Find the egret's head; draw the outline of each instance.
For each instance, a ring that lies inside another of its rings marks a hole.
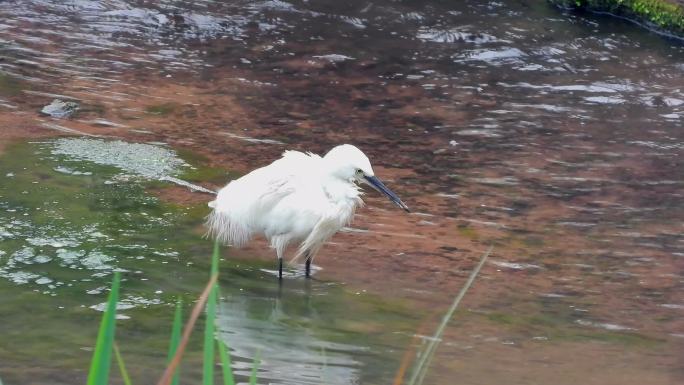
[[[328,164],[333,175],[344,180],[356,183],[364,183],[372,187],[379,192],[384,193],[394,204],[408,212],[408,208],[397,195],[384,185],[375,175],[369,159],[361,150],[354,146],[349,144],[345,144],[334,147],[323,158]]]
[[[359,182],[367,175],[373,176],[374,174],[370,161],[366,155],[359,149],[352,145],[344,144],[335,147],[328,152],[324,158],[329,165],[334,175],[345,180]]]

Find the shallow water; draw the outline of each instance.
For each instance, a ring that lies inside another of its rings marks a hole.
[[[208,247],[200,229],[205,207],[183,208],[161,202],[144,189],[151,183],[127,167],[117,168],[82,160],[97,143],[81,148],[81,139],[63,139],[56,141],[15,145],[8,149],[0,166],[0,175],[12,181],[0,186],[0,236],[5,330],[0,340],[3,347],[0,362],[21,362],[27,356],[37,368],[56,366],[66,372],[82,369],[73,362],[86,364],[90,353],[82,348],[91,345],[113,270],[124,272],[123,290],[117,317],[122,321],[123,340],[134,346],[128,357],[134,367],[164,364],[156,358],[163,353],[169,330],[169,313],[176,297],[184,297],[190,303],[206,279]],[[406,306],[378,304],[374,297],[364,293],[352,293],[335,283],[297,281],[279,285],[272,275],[263,273],[263,264],[230,261],[223,265],[221,285],[222,302],[219,325],[220,331],[227,336],[238,368],[251,367],[251,359],[259,349],[263,361],[262,378],[279,378],[290,362],[299,366],[291,383],[319,383],[326,375],[335,379],[326,383],[358,383],[361,378],[383,378],[396,355],[408,341],[416,320]],[[160,153],[168,163],[187,164],[161,148],[143,153],[140,145],[129,145],[150,162]],[[2,376],[11,383],[26,381],[21,370],[10,365]],[[380,328],[394,331],[373,338],[364,333]],[[44,380],[55,374],[45,369],[29,381]],[[135,346],[135,335],[146,332],[143,338],[155,342]],[[41,316],[28,318],[23,309],[39,309]],[[50,347],[38,357],[33,356],[42,343]],[[118,149],[130,156],[122,142],[114,142]],[[67,357],[53,352],[52,347],[68,351]],[[46,343],[44,333],[54,333]],[[150,331],[148,323],[156,325]]]
[[[272,256],[262,243],[224,255],[222,333],[245,362],[259,345],[272,356],[261,374],[263,384],[298,362],[298,375],[282,379],[283,383],[390,383],[404,351],[416,347],[412,334],[429,335],[481,252],[494,243],[495,250],[446,335],[427,379],[433,383],[517,383],[676,384],[683,380],[684,327],[682,206],[684,130],[684,47],[620,21],[562,13],[542,2],[512,1],[422,2],[229,2],[140,1],[68,2],[47,0],[0,4],[0,145],[2,149],[0,257],[4,306],[3,321],[14,334],[0,336],[0,376],[12,383],[31,383],[23,374],[39,351],[56,351],[35,376],[58,376],[66,383],[82,377],[89,355],[75,347],[91,346],[96,326],[85,335],[79,321],[100,315],[89,307],[105,301],[102,289],[115,267],[142,272],[131,276],[123,330],[137,376],[153,378],[162,364],[166,330],[173,296],[197,294],[206,275],[209,248],[200,225],[208,196],[133,177],[115,177],[117,169],[93,164],[87,155],[68,161],[50,154],[49,144],[11,145],[10,139],[80,133],[136,143],[164,143],[167,148],[185,151],[186,163],[196,167],[203,162],[192,153],[204,155],[212,167],[184,171],[186,180],[212,188],[275,157],[287,147],[322,152],[341,142],[354,142],[370,155],[377,172],[414,211],[408,217],[370,193],[352,228],[336,236],[315,261],[322,268],[309,291],[296,279],[280,293],[264,269],[272,268]],[[56,98],[79,101],[80,107],[70,119],[56,120],[38,113]],[[52,331],[24,321],[23,308],[30,306],[56,325]],[[154,358],[133,336],[143,336],[160,353]],[[55,330],[69,330],[66,345]],[[323,356],[340,365],[323,366]],[[18,349],[20,337],[32,340]]]

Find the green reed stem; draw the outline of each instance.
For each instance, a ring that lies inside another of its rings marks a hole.
[[[257,375],[258,369],[260,362],[260,351],[256,351],[253,363],[253,367],[251,373],[249,384],[252,385],[256,385],[257,381]]]
[[[106,308],[101,321],[96,344],[87,381],[87,385],[106,385],[108,382],[114,339],[116,318],[116,308],[119,296],[120,280],[120,272],[115,272]]]
[[[168,357],[167,363],[170,363],[175,355],[177,350],[180,343],[182,328],[182,300],[178,298],[176,305],[172,327],[171,338],[169,346]],[[178,385],[179,381],[179,369],[176,369],[174,373],[171,385]]]
[[[205,330],[204,335],[204,351],[203,374],[203,385],[213,385],[214,379],[215,345],[215,324],[218,290],[218,284],[215,284],[211,289],[207,303],[206,312]],[[212,255],[211,276],[218,275],[218,263],[220,251],[219,241],[215,241]]]
[[[224,385],[235,385],[234,377],[232,371],[231,360],[229,352],[226,343],[222,340],[217,340],[218,347],[219,349],[219,353],[222,365],[222,369],[224,382]]]
[[[129,375],[127,371],[121,354],[117,344],[114,342],[113,348],[120,372],[125,385],[132,385]]]
[[[447,324],[451,319],[458,306],[475,279],[494,247],[490,245],[490,248],[483,254],[479,263],[471,273],[466,283],[454,300],[451,306],[443,318],[435,333],[417,364],[408,383],[410,385],[421,385],[424,379],[431,360],[442,336]]]

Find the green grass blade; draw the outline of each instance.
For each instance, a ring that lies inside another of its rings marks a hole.
[[[113,346],[115,355],[121,375],[125,385],[132,385],[131,381],[125,366],[124,362],[117,344],[116,345],[116,341]]]
[[[106,309],[103,315],[92,360],[87,383],[89,385],[106,385],[108,382],[115,330],[116,316],[116,307],[119,295],[120,279],[120,273],[115,271]]]
[[[169,346],[168,358],[168,362],[172,362],[171,361],[175,355],[179,345],[181,337],[182,321],[182,300],[179,299],[177,302],[173,322],[171,336],[171,340]],[[177,369],[174,374],[171,385],[178,385],[179,381],[179,370]]]
[[[260,353],[261,352],[257,351],[254,358],[253,366],[250,378],[249,384],[252,385],[256,385],[257,381],[257,375],[258,369],[260,362]]]
[[[216,297],[216,285],[211,290],[207,304],[206,311],[206,316],[204,337],[203,374],[203,385],[213,385],[213,374],[215,354],[214,338],[215,332],[215,327]]]
[[[217,340],[222,367],[224,383],[224,385],[235,385],[234,378],[232,371],[230,354],[229,353],[225,342],[221,340]]]
[[[214,377],[215,347],[215,324],[218,289],[218,284],[215,284],[211,290],[207,303],[204,340],[203,385],[213,385]],[[218,241],[215,241],[213,251],[211,269],[211,276],[218,274],[218,265],[220,246]]]
[[[454,300],[451,306],[443,318],[442,321],[434,335],[428,344],[416,365],[408,384],[411,385],[421,385],[427,373],[427,369],[445,329],[448,323],[451,319],[458,306],[475,279],[494,247],[491,246],[482,256],[479,263],[471,273],[466,283]]]
[[[224,385],[234,385],[235,383],[233,374],[232,369],[231,359],[228,347],[226,342],[220,339],[216,339],[216,344],[217,342],[221,362],[224,382]],[[212,274],[218,274],[218,264],[220,251],[219,246],[220,246],[218,240],[214,244],[214,248],[212,258],[212,266],[211,270]],[[217,286],[217,291],[218,289],[218,283]]]

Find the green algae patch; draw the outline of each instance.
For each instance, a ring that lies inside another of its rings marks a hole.
[[[1,72],[0,73],[0,96],[5,96],[9,97],[19,95],[25,87],[22,81]]]
[[[54,152],[56,143],[51,141],[39,143],[21,143],[8,146],[0,161],[0,287],[3,294],[0,304],[6,312],[2,323],[13,332],[0,334],[0,345],[13,347],[11,352],[0,351],[0,363],[34,362],[48,373],[51,368],[58,367],[62,370],[80,370],[86,367],[90,354],[77,348],[91,345],[112,272],[121,271],[125,287],[122,293],[118,314],[120,318],[156,316],[153,309],[175,300],[179,293],[194,292],[206,278],[206,272],[187,267],[193,262],[194,252],[208,255],[210,248],[193,230],[201,224],[196,217],[186,215],[186,209],[167,205],[146,193],[144,178],[132,179],[117,167],[85,160]],[[167,339],[166,333],[156,332],[150,339]],[[33,313],[42,315],[34,318],[25,316]]]
[[[153,105],[145,107],[145,110],[148,114],[159,115],[163,116],[171,114],[178,110],[180,105],[176,103],[164,103],[162,104]]]
[[[233,176],[229,171],[223,168],[204,165],[199,165],[185,171],[181,175],[181,179],[191,182],[208,182],[219,185],[227,184],[232,179],[237,178],[237,176]]]
[[[674,1],[660,0],[549,0],[553,3],[565,8],[570,8],[602,13],[608,13],[646,24],[657,30],[663,31],[684,38],[684,7],[680,4]]]
[[[184,180],[195,183],[202,182],[206,182],[218,185],[225,185],[230,180],[242,176],[235,173],[224,167],[220,167],[211,165],[210,159],[201,154],[182,149],[177,151],[178,155],[188,163],[193,165],[190,167],[183,170],[179,177]]]
[[[49,294],[72,293],[73,283],[85,279],[93,283],[80,285],[86,291],[97,289],[100,279],[119,269],[143,271],[142,267],[150,265],[150,261],[168,260],[179,257],[178,248],[186,242],[193,242],[196,235],[189,231],[178,232],[175,227],[194,227],[196,223],[186,223],[185,208],[177,208],[164,204],[146,193],[144,182],[131,180],[130,176],[116,167],[66,155],[58,141],[41,144],[19,144],[7,148],[0,167],[0,236],[0,245],[4,253],[0,258],[0,276],[20,285],[27,285]]]
[[[634,332],[595,331],[584,333],[577,331],[576,332],[559,335],[557,338],[562,340],[583,342],[586,341],[602,342],[635,347],[656,348],[665,343],[665,340],[659,339]]]
[[[479,239],[479,234],[476,229],[467,225],[460,225],[456,227],[459,235],[468,239],[475,240]]]

